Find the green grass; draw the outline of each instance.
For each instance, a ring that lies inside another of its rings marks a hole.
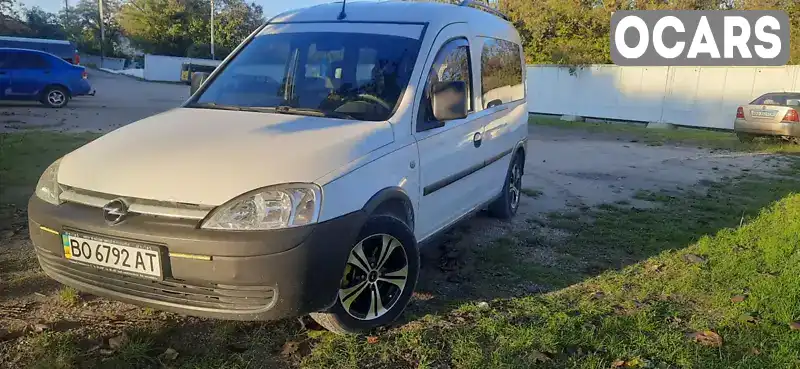
[[[632,209],[622,206],[599,206],[580,217],[570,214],[552,214],[545,223],[570,223],[573,235],[564,242],[547,245],[558,258],[554,267],[524,261],[526,234],[502,237],[480,255],[482,267],[500,274],[494,282],[525,280],[552,285],[560,290],[547,294],[490,301],[488,310],[466,300],[451,311],[427,315],[404,327],[381,335],[377,344],[367,344],[364,338],[323,335],[303,365],[314,368],[400,367],[511,368],[610,368],[614,362],[625,361],[629,367],[670,368],[800,368],[800,332],[790,330],[790,323],[800,318],[800,204],[800,164],[796,159],[786,173],[794,177],[764,178],[753,175],[713,184],[705,191],[674,193],[641,193],[638,197],[659,204],[651,209]],[[707,347],[692,340],[687,334],[708,330],[718,333],[724,341],[721,347]],[[689,254],[701,256],[703,263],[690,263],[684,258]],[[732,296],[747,295],[743,302],[731,302]]]
[[[472,300],[447,301],[443,309],[412,308],[418,315],[399,328],[376,332],[378,342],[369,344],[364,336],[338,336],[324,332],[298,332],[294,322],[247,323],[243,322],[197,322],[190,324],[159,320],[129,333],[130,341],[111,355],[86,352],[86,339],[97,341],[98,337],[78,337],[69,332],[48,332],[27,338],[29,368],[162,368],[157,356],[170,346],[181,354],[176,361],[162,365],[178,368],[237,368],[286,366],[279,353],[284,342],[306,340],[312,343],[311,353],[295,364],[311,368],[389,367],[394,368],[609,368],[615,361],[626,361],[629,367],[678,368],[800,368],[800,332],[789,329],[789,324],[800,319],[800,194],[800,160],[789,159],[792,165],[777,172],[784,177],[761,177],[753,173],[692,189],[666,192],[639,191],[634,198],[658,205],[647,209],[630,208],[628,201],[601,205],[579,212],[553,213],[543,219],[532,219],[527,223],[536,231],[508,234],[474,252],[476,275],[467,287],[487,289],[532,282],[554,292],[488,301],[488,308]],[[13,192],[30,194],[41,171],[54,159],[97,136],[28,133],[1,135],[0,168],[4,196]],[[723,337],[722,347],[706,347],[690,340],[687,333],[711,330]],[[555,242],[535,232],[550,228],[566,232],[565,239]],[[689,254],[702,258],[700,263],[686,262]],[[747,297],[739,303],[730,300],[739,294]]]
[[[677,143],[711,149],[723,149],[739,151],[778,153],[800,153],[800,145],[768,140],[761,140],[751,143],[741,143],[733,132],[716,131],[701,129],[680,127],[673,129],[647,129],[644,124],[630,123],[598,123],[561,121],[558,117],[546,117],[536,116],[529,119],[530,124],[571,129],[577,129],[595,133],[605,133],[626,135],[652,146],[658,146],[668,143]]]
[[[73,306],[77,305],[80,299],[79,291],[71,287],[67,286],[62,288],[59,292],[59,298],[61,302],[67,306]]]
[[[37,132],[13,133],[0,133],[0,199],[0,227],[11,224],[13,219],[18,218],[20,209],[24,209],[28,198],[33,192],[37,181],[44,170],[54,161],[67,153],[99,136],[100,135],[92,133],[66,134],[60,133],[35,131]]]
[[[75,338],[70,334],[50,332],[45,332],[33,338],[31,344],[33,351],[33,355],[38,358],[31,367],[33,369],[67,369],[74,368],[80,353],[79,349],[75,344]]]

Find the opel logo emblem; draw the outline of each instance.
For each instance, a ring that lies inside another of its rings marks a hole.
[[[116,199],[106,204],[103,208],[103,213],[105,222],[109,225],[115,225],[121,223],[126,217],[128,213],[128,205],[121,199]]]

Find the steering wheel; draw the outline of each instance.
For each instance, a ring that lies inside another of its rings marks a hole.
[[[380,98],[373,95],[367,94],[360,94],[356,96],[359,99],[374,103],[379,105],[386,109],[387,111],[391,111],[392,107],[384,100]]]

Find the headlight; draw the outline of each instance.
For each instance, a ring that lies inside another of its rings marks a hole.
[[[60,204],[59,198],[60,192],[60,188],[57,182],[57,175],[59,166],[61,159],[59,159],[49,165],[41,176],[36,186],[35,194],[41,199],[49,203],[56,205]]]
[[[321,191],[319,187],[313,184],[289,184],[269,187],[251,192],[234,199],[216,208],[204,222],[201,228],[228,230],[263,230],[276,229],[300,226],[314,223],[318,220],[321,198]]]

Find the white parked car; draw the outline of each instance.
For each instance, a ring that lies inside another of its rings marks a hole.
[[[398,1],[323,5],[281,14],[254,32],[205,80],[182,107],[121,127],[62,157],[45,170],[29,203],[30,233],[42,268],[52,278],[86,292],[139,305],[192,315],[225,319],[258,320],[309,314],[334,332],[356,332],[391,322],[402,313],[416,285],[420,266],[419,245],[475,211],[487,208],[494,217],[509,218],[517,211],[526,152],[527,115],[524,61],[520,38],[512,24],[490,9],[442,4]]]

